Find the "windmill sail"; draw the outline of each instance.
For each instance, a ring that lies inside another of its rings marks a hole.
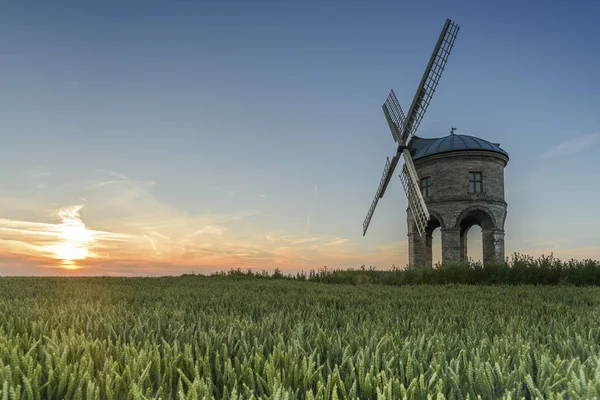
[[[438,40],[423,76],[407,115],[401,137],[400,145],[404,145],[410,135],[414,135],[418,128],[436,89],[460,28],[457,24],[447,19],[438,39]]]
[[[417,174],[409,152],[405,149],[403,153],[405,161],[400,177],[402,184],[407,196],[410,209],[411,209],[414,220],[420,235],[423,236],[430,216],[420,190],[419,182]]]
[[[394,140],[398,145],[396,153],[391,162],[387,159],[379,186],[363,224],[363,236],[365,235],[378,202],[383,196],[401,156],[404,155],[405,163],[400,177],[413,215],[419,232],[422,237],[429,219],[429,214],[424,200],[420,192],[419,179],[410,155],[406,147],[407,140],[410,136],[415,134],[426,111],[439,82],[460,27],[447,18],[407,114],[405,115],[392,89],[382,108]]]
[[[382,106],[384,114],[395,142],[400,143],[402,135],[401,129],[403,128],[404,123],[405,119],[405,115],[392,89],[386,101]]]
[[[363,223],[363,236],[365,235],[371,220],[372,216],[377,205],[379,199],[382,198],[390,181],[396,166],[399,160],[399,154],[393,157],[391,163],[388,156],[386,162],[379,186],[373,201],[365,219]]]

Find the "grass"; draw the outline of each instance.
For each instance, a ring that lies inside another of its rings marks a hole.
[[[158,278],[0,278],[0,399],[118,398],[123,399],[177,398],[362,399],[377,398],[444,399],[543,398],[596,399],[600,392],[600,287],[511,285],[484,286],[462,285],[331,285],[287,279],[267,279],[233,274],[229,276]]]
[[[575,260],[564,262],[551,256],[542,256],[536,259],[532,257],[514,254],[511,258],[503,262],[493,261],[484,264],[477,262],[467,262],[439,264],[432,268],[417,267],[400,269],[395,267],[390,270],[378,270],[374,267],[342,270],[323,268],[317,271],[285,275],[276,270],[272,275],[265,271],[259,272],[248,270],[244,271],[240,269],[219,272],[214,275],[243,278],[250,277],[273,279],[289,279],[334,284],[351,284],[356,285],[368,283],[394,285],[437,284],[503,285],[547,285],[600,286],[600,262],[592,260],[579,261]]]

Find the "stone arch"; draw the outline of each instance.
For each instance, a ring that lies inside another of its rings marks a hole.
[[[454,225],[455,228],[460,229],[463,222],[467,219],[477,223],[483,229],[497,229],[498,226],[494,215],[487,207],[479,205],[467,207],[462,211],[456,219]]]
[[[482,231],[483,262],[486,262],[493,258],[498,256],[498,252],[496,247],[496,237],[499,231],[497,223],[493,213],[481,206],[471,206],[461,212],[457,218],[454,227],[458,230],[460,239],[460,259],[464,261],[468,260],[467,249],[468,249],[467,236],[469,229],[475,225],[480,226]]]
[[[441,214],[440,214],[436,211],[429,209],[428,211],[430,215],[430,222],[431,220],[431,219],[435,219],[439,223],[439,227],[442,229],[446,229],[446,223],[443,218]]]
[[[429,214],[431,219],[428,222],[428,226],[433,223],[433,224],[437,224],[434,229],[441,226],[441,229],[446,229],[447,225],[446,221],[444,219],[441,214],[434,210],[428,209]],[[408,219],[409,235],[411,233],[418,232],[418,229],[415,220],[414,222],[414,217],[410,208],[407,208]]]
[[[411,210],[407,209],[408,218],[409,256],[409,265],[424,267],[432,267],[432,240],[434,230],[438,228],[444,229],[446,224],[442,217],[438,212],[429,210],[430,218],[426,226],[423,236],[420,235],[413,217]]]
[[[416,265],[424,267],[432,267],[433,250],[432,246],[433,232],[438,228],[445,229],[446,226],[444,221],[440,214],[434,211],[429,210],[430,218],[425,228],[424,236],[420,236],[415,222],[413,221],[411,226],[412,230],[409,233],[409,252],[412,257],[410,261],[411,265]]]
[[[445,225],[443,219],[438,213],[430,211],[430,219],[428,222],[425,233],[426,266],[431,267],[433,266],[433,232],[438,228],[445,229]]]

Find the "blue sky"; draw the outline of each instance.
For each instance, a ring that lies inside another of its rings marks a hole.
[[[507,254],[517,251],[535,255],[552,251],[562,258],[600,258],[600,215],[597,211],[600,132],[599,30],[595,19],[600,13],[600,3],[591,1],[385,2],[381,1],[113,2],[94,3],[6,4],[0,14],[0,126],[1,148],[0,225],[0,270],[9,273],[39,273],[44,243],[32,232],[39,223],[52,231],[64,221],[57,210],[78,206],[76,216],[86,229],[129,237],[99,246],[88,259],[119,265],[102,273],[161,273],[243,266],[294,270],[325,265],[345,267],[374,264],[382,268],[406,264],[406,201],[398,178],[394,179],[375,213],[367,237],[362,236],[362,222],[375,193],[385,160],[396,151],[380,107],[392,87],[406,111],[446,17],[462,26],[442,80],[417,134],[423,137],[445,136],[453,125],[461,132],[497,142],[512,156],[505,173],[508,210],[506,229]],[[133,252],[129,239],[139,244]]]

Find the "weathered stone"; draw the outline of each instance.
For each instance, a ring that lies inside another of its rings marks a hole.
[[[507,204],[504,198],[504,170],[509,158],[497,152],[474,150],[459,151],[435,154],[421,159],[415,159],[414,164],[419,178],[431,177],[430,197],[424,198],[431,216],[429,224],[423,237],[419,236],[410,208],[407,209],[407,215],[409,246],[409,266],[432,266],[431,236],[434,229],[441,226],[442,236],[442,261],[458,261],[467,259],[467,233],[470,227],[478,225],[482,228],[483,262],[493,259],[504,260],[504,227],[507,211]],[[482,193],[469,193],[469,172],[482,172]]]

